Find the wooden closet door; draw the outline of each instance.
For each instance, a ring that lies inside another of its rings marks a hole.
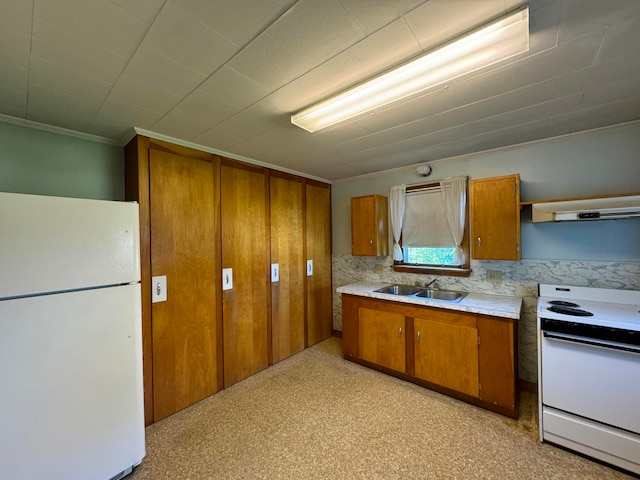
[[[217,208],[214,186],[214,166],[211,161],[189,158],[161,151],[149,150],[151,249],[151,276],[167,276],[167,301],[152,304],[153,379],[154,405],[154,421],[162,419],[216,392],[217,388],[216,297],[218,268],[216,263]]]
[[[307,183],[306,188],[306,259],[313,261],[312,275],[307,275],[307,345],[310,346],[332,336],[332,316],[331,245],[331,209],[330,186]]]
[[[229,386],[268,366],[268,330],[269,284],[269,252],[266,178],[261,169],[240,165],[236,166],[223,160],[221,171],[221,217],[222,239],[222,268],[232,268],[232,289],[223,290],[224,385]]]
[[[279,281],[271,283],[271,297],[272,301],[271,314],[273,363],[277,362],[303,350],[305,345],[304,316],[304,281],[305,269],[304,246],[304,215],[303,186],[302,181],[270,176],[270,217],[271,239],[271,259],[272,269],[276,263],[279,273]]]

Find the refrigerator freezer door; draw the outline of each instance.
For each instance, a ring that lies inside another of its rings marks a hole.
[[[0,277],[0,299],[47,292],[70,290],[105,285],[123,284],[140,280],[138,204],[132,203],[5,193],[0,193],[0,263],[2,270]]]
[[[140,315],[140,284],[1,301],[0,307],[0,478],[34,480],[84,480],[88,479],[107,480],[129,467],[140,463],[145,454],[142,373],[141,321]]]

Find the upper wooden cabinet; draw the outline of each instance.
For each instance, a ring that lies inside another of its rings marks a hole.
[[[470,181],[470,198],[472,229],[472,258],[490,260],[521,260],[520,235],[520,178],[518,174],[474,180]]]
[[[352,255],[357,256],[384,256],[388,255],[388,201],[387,197],[379,195],[370,195],[366,196],[355,197],[351,199],[351,221],[352,243]]]

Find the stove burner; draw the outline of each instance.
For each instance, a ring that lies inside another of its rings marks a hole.
[[[548,310],[552,312],[566,315],[577,316],[593,316],[593,313],[583,310],[577,308],[562,306],[553,306],[551,307],[547,307],[547,311]]]
[[[557,300],[554,300],[547,302],[551,305],[567,307],[579,307],[579,305],[575,303],[566,301]]]

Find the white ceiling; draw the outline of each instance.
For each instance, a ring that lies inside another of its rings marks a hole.
[[[516,0],[3,0],[0,5],[0,114],[110,138],[122,142],[129,138],[134,127],[325,179],[333,180],[640,119],[640,0],[530,0],[530,52],[434,88],[419,97],[313,134],[290,124],[290,114],[452,38],[524,3]]]

